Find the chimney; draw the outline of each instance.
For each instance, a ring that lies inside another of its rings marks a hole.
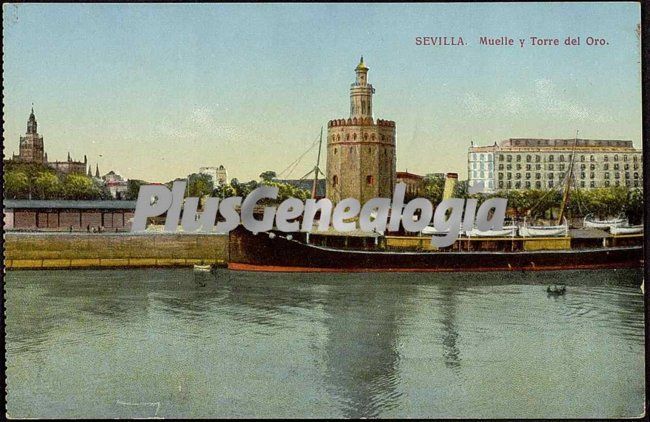
[[[457,183],[458,179],[458,173],[447,173],[445,179],[443,194],[443,200],[453,197],[454,189]]]

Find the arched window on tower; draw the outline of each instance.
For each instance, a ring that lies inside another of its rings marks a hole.
[[[337,186],[338,184],[338,179],[337,175],[334,175],[332,178],[332,184],[333,186]]]
[[[369,185],[373,185],[374,183],[374,176],[370,175],[369,174],[366,178],[366,183]]]
[[[356,140],[357,136],[357,135],[355,132],[353,135],[353,140]]]

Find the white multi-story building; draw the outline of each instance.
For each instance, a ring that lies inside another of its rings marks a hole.
[[[227,171],[223,165],[218,166],[220,167],[202,167],[199,169],[199,173],[209,175],[212,179],[214,186],[228,184],[227,177]]]
[[[573,176],[577,187],[586,189],[613,186],[642,187],[642,150],[634,148],[632,141],[626,140],[551,139],[512,138],[490,146],[470,146],[468,154],[468,178],[470,185],[483,181],[486,192],[515,189],[549,189],[564,181],[570,168],[570,164],[573,156]]]

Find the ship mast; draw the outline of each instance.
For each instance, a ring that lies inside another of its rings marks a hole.
[[[319,164],[320,163],[321,149],[322,141],[323,127],[321,127],[319,143],[317,158],[317,161],[316,165],[314,169],[314,179],[312,187],[311,197],[314,198],[316,197],[316,192],[318,179],[318,175],[320,171]]]
[[[558,216],[557,225],[561,225],[565,214],[566,207],[568,203],[569,199],[569,195],[572,179],[573,181],[573,170],[575,158],[575,153],[577,144],[577,140],[579,131],[577,130],[571,157],[571,160],[569,165],[569,169],[567,173],[566,181],[564,189],[562,202]]]

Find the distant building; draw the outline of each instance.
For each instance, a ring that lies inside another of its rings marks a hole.
[[[199,169],[199,173],[209,175],[212,179],[214,186],[227,184],[227,171],[223,165],[218,166],[220,167],[202,167]]]
[[[12,161],[30,163],[36,163],[48,166],[64,174],[75,173],[80,173],[85,174],[87,166],[87,157],[84,155],[84,162],[76,161],[71,158],[69,153],[66,161],[48,161],[47,154],[44,149],[44,145],[43,136],[38,133],[37,128],[37,122],[32,108],[27,125],[27,131],[24,137],[20,137],[19,154],[12,156]]]
[[[354,198],[364,203],[370,199],[378,197],[392,197],[396,175],[395,132],[395,122],[373,118],[372,99],[375,90],[367,80],[368,68],[361,59],[355,70],[357,78],[350,88],[350,116],[346,119],[337,119],[328,121],[327,138],[327,198],[336,203],[346,198]]]
[[[101,177],[106,187],[109,191],[112,197],[119,200],[125,198],[126,193],[128,189],[128,181],[123,179],[122,177],[113,171],[110,172]]]
[[[5,229],[14,230],[86,231],[90,228],[102,227],[109,231],[126,231],[130,230],[135,209],[136,201],[77,200],[5,200],[3,209]]]
[[[424,195],[424,176],[409,173],[405,171],[406,172],[396,172],[396,183],[406,183],[406,197],[418,197]]]
[[[43,136],[37,133],[37,122],[32,108],[31,113],[28,119],[26,136],[20,137],[19,151],[19,155],[13,155],[12,159],[15,161],[30,162],[42,164],[47,164],[47,157],[44,151],[44,147]]]
[[[64,174],[77,173],[85,174],[87,166],[87,159],[86,155],[83,162],[73,160],[68,152],[67,161],[61,161],[47,162],[46,165]]]
[[[626,140],[554,139],[511,138],[491,146],[470,146],[468,153],[468,172],[469,184],[473,185],[478,182],[483,182],[486,192],[515,189],[549,189],[563,182],[568,173],[572,155],[575,151],[573,171],[574,179],[577,187],[585,189],[614,186],[642,187],[642,151],[633,147],[632,141]]]

